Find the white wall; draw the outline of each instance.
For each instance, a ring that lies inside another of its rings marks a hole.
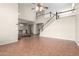
[[[78,45],[79,47],[79,4],[77,2],[75,5],[76,13],[75,11],[76,17],[75,16],[76,22],[76,28],[75,26],[76,30],[76,42]]]
[[[31,3],[23,3],[19,4],[19,15],[20,13],[19,18],[30,21],[35,21],[35,12],[31,9],[33,8]]]
[[[54,21],[55,22],[53,22],[46,28],[45,29],[43,32],[41,32],[40,36],[52,38],[56,38],[70,40],[75,40],[75,16],[70,16],[68,17],[64,17]]]
[[[76,17],[74,12],[72,11],[70,12],[64,13],[59,15],[60,19],[56,20],[55,19],[54,17],[54,19],[55,21],[50,24],[49,24],[47,28],[43,29],[45,30],[41,32],[40,36],[52,38],[56,38],[68,40],[74,40],[75,42],[76,36],[76,18],[74,17]],[[69,8],[63,9],[60,10],[63,11],[64,11],[72,9],[71,8],[70,6]],[[53,19],[52,18],[52,20],[53,20]]]
[[[5,4],[3,3],[1,4],[0,5],[0,45],[5,44],[11,43],[12,42],[16,42],[18,39],[18,26],[16,25],[18,22],[18,4],[12,4],[8,3],[10,4],[6,3]]]

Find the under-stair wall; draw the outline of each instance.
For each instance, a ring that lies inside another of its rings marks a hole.
[[[53,38],[57,38],[67,40],[71,40],[75,41],[75,16],[73,15],[74,16],[69,16],[63,17],[57,20],[56,20],[50,24],[48,24],[50,25],[46,27],[40,34],[40,36],[45,37]]]

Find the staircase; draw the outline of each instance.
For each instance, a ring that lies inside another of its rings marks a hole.
[[[47,14],[50,14],[50,16],[48,20],[41,26],[40,31],[41,32],[42,31],[53,22],[58,19],[59,19],[59,14],[68,12],[73,11],[76,9],[72,9],[70,10],[69,10],[61,12],[56,12],[56,14],[52,14],[52,12],[46,13]],[[45,14],[44,14],[44,15],[45,15]]]
[[[52,16],[41,26],[40,30],[40,34],[38,35],[45,37],[54,38],[58,38],[70,40],[74,40],[75,38],[75,25],[74,20],[75,22],[75,17],[76,16],[72,15],[61,17],[61,15],[59,19],[57,13],[56,14],[52,14]],[[66,12],[73,11],[71,10],[67,11],[64,11]],[[60,13],[64,13],[65,12],[60,12]]]
[[[42,24],[42,26],[40,28],[40,33],[47,27],[53,22],[56,20],[57,20],[56,14],[52,14],[44,24]]]

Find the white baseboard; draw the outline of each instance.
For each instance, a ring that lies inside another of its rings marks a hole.
[[[77,45],[78,47],[79,45],[79,41],[75,41]]]
[[[5,42],[1,42],[0,45],[4,45],[13,43],[18,41],[19,40],[15,40],[13,41]]]

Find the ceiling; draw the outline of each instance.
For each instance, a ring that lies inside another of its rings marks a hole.
[[[48,7],[50,11],[57,12],[59,12],[66,9],[71,9],[72,7],[72,3],[45,3],[44,5]]]
[[[72,3],[43,3],[44,7],[48,7],[49,8],[44,11],[47,13],[51,11],[53,13],[60,12],[64,11],[69,10],[72,8]],[[24,10],[25,9],[29,8],[32,12],[33,10],[35,14],[36,11],[31,9],[36,7],[36,3],[20,3],[19,5],[19,9],[24,9],[23,8],[24,7],[25,7]],[[21,12],[22,10],[19,11]],[[24,12],[24,11],[23,10],[23,12]],[[22,8],[21,8],[21,7],[22,7]]]
[[[63,10],[72,8],[72,3],[43,3],[44,6],[48,7],[48,10],[54,12]],[[24,6],[25,5],[29,7],[29,5],[32,9],[33,8],[37,5],[34,3],[23,3]],[[22,4],[20,4],[19,3],[20,7]]]

